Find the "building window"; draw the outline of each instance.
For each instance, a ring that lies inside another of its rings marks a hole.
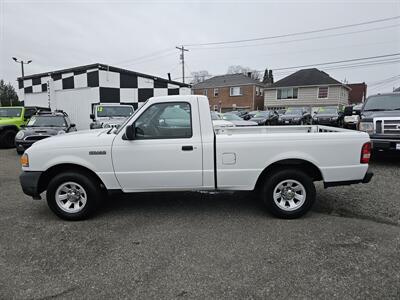
[[[277,99],[297,99],[298,97],[298,88],[283,88],[281,89],[277,89]]]
[[[256,96],[260,96],[259,95],[260,88],[258,87],[256,87]]]
[[[214,97],[218,97],[219,93],[219,89],[218,88],[214,88]]]
[[[206,89],[205,88],[203,93],[205,97],[206,96],[208,95],[208,90]]]
[[[322,99],[324,98],[328,98],[328,87],[319,87],[318,92],[318,98]]]
[[[231,87],[230,90],[230,96],[240,96],[242,95],[242,91],[241,87]]]

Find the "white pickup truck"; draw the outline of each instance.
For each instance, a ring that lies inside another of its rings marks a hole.
[[[283,218],[295,218],[303,215],[311,208],[316,196],[314,181],[324,181],[324,187],[369,182],[373,174],[368,172],[368,164],[370,156],[370,141],[367,133],[316,125],[304,126],[260,126],[256,127],[213,129],[208,100],[205,96],[186,96],[152,97],[132,115],[118,130],[113,128],[76,132],[41,140],[28,149],[21,158],[22,170],[20,181],[24,193],[38,200],[41,193],[46,191],[48,205],[55,214],[64,219],[77,220],[86,218],[94,212],[103,196],[115,191],[127,193],[163,191],[258,191],[270,213]]]

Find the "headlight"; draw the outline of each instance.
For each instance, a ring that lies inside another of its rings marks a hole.
[[[20,131],[16,134],[15,138],[18,139],[22,139],[24,136],[24,131]]]
[[[28,155],[24,153],[21,157],[20,160],[20,164],[21,162],[22,167],[29,167],[29,159]]]
[[[301,120],[299,119],[301,118],[295,118],[292,120],[297,121]]]
[[[336,121],[338,118],[339,117],[332,117],[331,120]]]
[[[57,135],[58,133],[58,135],[63,134],[65,134],[65,131],[63,130],[59,130],[61,131],[58,131]]]
[[[364,131],[370,133],[372,133],[374,128],[373,127],[373,123],[371,122],[360,122],[359,125],[359,129],[360,131]]]

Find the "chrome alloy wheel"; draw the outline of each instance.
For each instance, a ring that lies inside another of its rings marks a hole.
[[[56,203],[60,209],[68,213],[76,213],[80,211],[85,207],[87,200],[87,194],[84,188],[80,185],[74,182],[65,182],[58,187],[55,194]]]
[[[281,209],[285,211],[291,211],[295,210],[299,208],[304,204],[306,197],[306,191],[304,187],[301,183],[297,181],[292,179],[288,179],[283,181],[276,185],[273,194],[273,198],[276,205]]]

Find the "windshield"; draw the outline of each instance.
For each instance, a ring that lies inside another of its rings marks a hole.
[[[337,108],[335,107],[322,107],[324,108],[320,108],[317,113],[320,114],[337,114]]]
[[[216,112],[212,111],[211,112],[211,116],[212,120],[221,120],[221,118]]]
[[[259,112],[255,114],[254,118],[265,117],[269,116],[269,112],[265,111],[266,112]]]
[[[22,112],[22,108],[21,107],[15,108],[17,107],[10,107],[4,108],[0,108],[0,117],[11,117],[9,118],[16,117],[20,117]]]
[[[27,127],[67,127],[67,124],[63,116],[33,116],[27,124]]]
[[[97,117],[128,117],[132,115],[133,111],[133,107],[131,106],[103,106],[103,105],[97,107]]]
[[[299,108],[288,108],[284,114],[287,115],[302,115],[303,113],[303,109]]]
[[[378,95],[369,97],[366,101],[363,111],[378,110],[389,110],[400,109],[400,94],[394,94],[392,95]]]
[[[223,114],[222,118],[225,120],[230,120],[228,121],[232,120],[235,121],[233,120],[238,120],[243,121],[243,119],[238,116],[234,114]]]

